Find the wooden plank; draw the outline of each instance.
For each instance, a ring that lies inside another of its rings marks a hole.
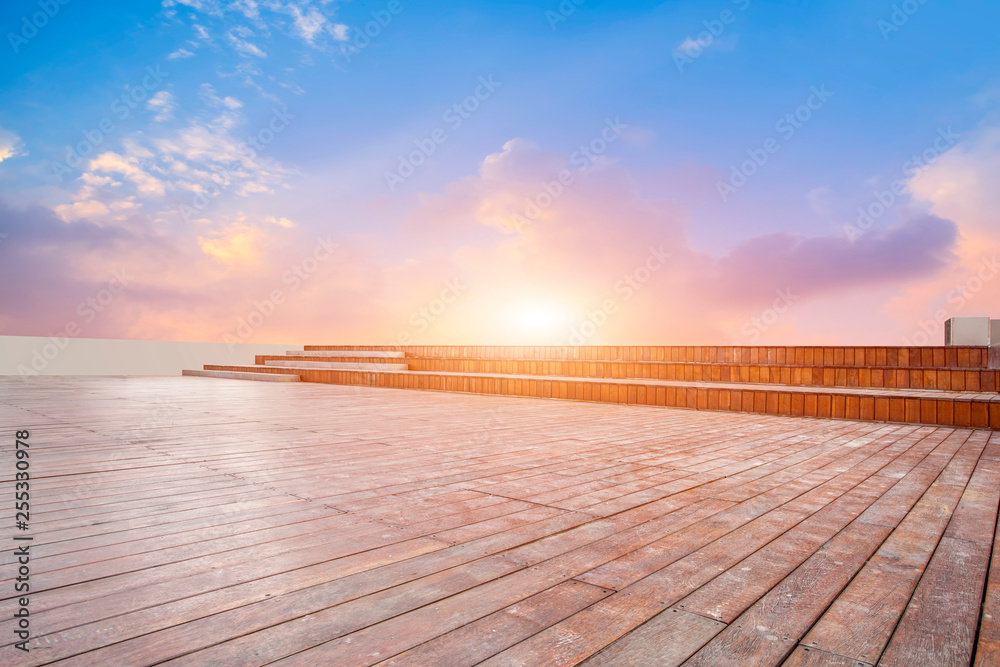
[[[888,667],[899,667],[917,665],[966,665],[971,664],[990,553],[990,545],[943,537],[878,664]]]
[[[446,664],[450,666],[477,665],[483,660],[536,633],[606,596],[609,591],[571,580],[564,582],[513,605],[414,647],[379,664],[393,667],[418,664]]]
[[[949,521],[962,493],[962,487],[935,483],[825,613],[802,641],[805,647],[845,656],[864,662],[876,663],[889,640],[909,600]]]
[[[890,531],[887,527],[856,522],[849,526],[759,600],[684,664],[691,667],[730,664],[778,664],[790,654],[808,629],[851,579]]]
[[[659,667],[673,667],[681,664],[725,627],[723,623],[674,608],[661,613],[616,641],[599,653],[581,663],[589,667],[646,667],[652,665]]]
[[[845,656],[841,656],[805,646],[798,646],[788,658],[781,663],[782,667],[875,667],[870,663],[856,660]]]

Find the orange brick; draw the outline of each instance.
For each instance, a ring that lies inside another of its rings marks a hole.
[[[936,413],[937,419],[937,424],[941,425],[950,426],[954,426],[954,401],[949,399],[939,399],[937,402],[937,409]]]
[[[834,418],[841,419],[846,417],[846,397],[843,395],[834,395],[832,398],[832,411],[831,416]]]
[[[937,424],[937,399],[920,399],[920,422],[926,424]]]
[[[818,396],[815,394],[806,394],[804,397],[804,416],[816,417],[818,409]]]
[[[980,391],[980,372],[975,370],[965,372],[966,382],[966,391]]]
[[[954,422],[955,426],[964,427],[970,427],[972,422],[971,407],[971,403],[967,400],[956,400],[954,403]]]
[[[989,428],[990,417],[989,412],[989,403],[982,401],[971,401],[971,426],[975,428]]]
[[[890,398],[889,421],[901,423],[905,422],[906,418],[905,409],[905,401],[901,398]]]
[[[817,416],[823,418],[830,418],[832,415],[832,397],[829,395],[820,395],[818,398],[818,405]]]

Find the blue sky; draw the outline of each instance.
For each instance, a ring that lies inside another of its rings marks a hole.
[[[304,335],[397,340],[403,332],[427,341],[561,342],[653,243],[671,243],[677,261],[589,342],[797,342],[846,340],[858,330],[862,309],[872,342],[901,342],[942,309],[954,287],[993,250],[988,209],[963,210],[959,201],[984,201],[997,176],[991,170],[1000,59],[995,33],[1000,7],[988,2],[580,2],[219,2],[5,2],[0,17],[6,35],[0,93],[0,198],[8,236],[0,251],[35,258],[36,274],[5,290],[3,333],[44,335],[73,317],[75,303],[100,287],[109,266],[134,262],[140,277],[89,331],[94,336],[223,339],[300,255],[322,234],[336,238],[346,256],[246,339],[297,342]],[[584,186],[557,200],[528,232],[497,223],[494,210],[528,198],[563,168],[577,169]],[[457,305],[417,333],[412,317],[451,275],[472,285]],[[794,311],[766,328],[745,325],[770,307],[776,290],[802,287]],[[859,239],[845,230],[894,181],[902,181],[900,193]],[[628,128],[582,167],[569,162],[576,149],[596,139],[609,118]],[[919,174],[904,173],[904,162],[932,146],[941,133],[953,138]],[[435,147],[395,188],[386,179],[421,143]],[[767,158],[725,199],[718,191],[753,154]],[[89,137],[101,140],[58,178],[69,148]],[[30,219],[47,215],[46,235],[20,233]],[[795,112],[809,116],[786,134],[775,123]],[[237,147],[253,135],[265,140],[251,159]],[[462,103],[475,108],[453,125],[444,114]],[[221,179],[230,179],[200,206],[192,203]],[[318,304],[337,302],[340,315],[318,315]],[[824,272],[822,264],[845,261],[850,270]],[[822,283],[799,273],[818,263]],[[985,291],[974,307],[989,310]],[[445,141],[426,143],[438,128]],[[700,324],[680,325],[694,313]]]

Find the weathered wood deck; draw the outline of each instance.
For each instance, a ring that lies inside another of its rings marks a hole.
[[[1000,432],[298,383],[260,383],[184,377],[0,379],[0,410],[7,433],[0,445],[3,557],[0,567],[0,662],[5,665],[524,665],[935,665],[1000,665],[1000,557],[993,561],[1000,490]],[[31,653],[14,650],[14,430],[31,431]]]

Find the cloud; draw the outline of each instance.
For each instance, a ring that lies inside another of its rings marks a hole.
[[[23,144],[18,135],[11,131],[0,127],[0,163],[10,158],[26,154],[22,152],[23,148]]]
[[[260,236],[256,229],[246,225],[237,223],[227,228],[212,238],[198,237],[198,243],[203,253],[225,264],[240,264],[253,263],[259,259],[259,250]]]
[[[160,180],[168,194],[192,192],[212,181],[212,166],[233,156],[233,129],[237,112],[223,107],[219,118],[200,121],[156,141],[138,136],[122,151],[101,154],[75,199],[58,210],[0,211],[0,220],[14,219],[0,252],[17,260],[0,268],[0,297],[21,288],[25,293],[0,306],[0,331],[46,335],[119,264],[140,275],[122,302],[87,335],[217,340],[277,288],[289,296],[278,317],[268,319],[253,340],[260,342],[341,336],[389,343],[405,332],[426,343],[539,343],[520,326],[540,314],[557,314],[561,326],[543,343],[567,343],[570,331],[612,301],[616,310],[587,344],[730,344],[743,322],[774,302],[775,290],[791,289],[803,312],[838,298],[840,321],[867,324],[880,306],[906,330],[910,311],[890,298],[901,290],[916,304],[962,274],[955,265],[957,227],[947,219],[916,210],[905,212],[902,223],[880,235],[872,233],[856,241],[781,233],[747,239],[721,257],[693,249],[687,230],[700,222],[680,200],[645,194],[627,168],[608,158],[582,165],[524,139],[513,139],[483,158],[476,171],[434,192],[418,194],[397,232],[398,256],[380,235],[338,239],[343,251],[293,291],[290,287],[313,251],[318,220],[265,215],[213,213],[205,226],[184,226],[167,239],[154,232],[151,198],[138,192],[143,175]],[[447,280],[464,285],[461,297],[416,336],[412,315],[440,294]],[[799,341],[830,340],[824,323],[790,314],[770,331]],[[236,169],[248,172],[233,186],[259,184],[260,170],[279,168],[235,154]],[[48,294],[58,295],[50,309],[36,306]],[[852,304],[852,297],[867,303],[864,313]],[[652,255],[666,258],[649,269]]]
[[[790,289],[805,304],[840,295],[867,293],[874,289],[924,283],[953,268],[958,230],[952,221],[916,212],[881,236],[872,234],[854,243],[840,237],[808,237],[787,233],[770,234],[746,240],[719,258],[693,249],[686,234],[692,213],[676,201],[643,196],[627,169],[610,161],[599,161],[577,170],[561,155],[545,151],[529,141],[514,140],[482,161],[478,173],[450,184],[440,194],[424,194],[408,222],[410,233],[454,246],[458,271],[477,277],[483,295],[478,310],[470,306],[467,315],[487,324],[484,329],[501,331],[509,313],[545,294],[547,300],[584,318],[606,299],[617,299],[622,309],[589,343],[682,343],[693,340],[726,344],[737,338],[740,323],[773,301],[778,290]],[[671,253],[671,261],[637,290],[632,291],[626,278],[641,266],[651,247]],[[568,170],[574,181],[555,196],[552,186],[561,170]],[[510,221],[535,207],[534,220],[520,229]],[[498,237],[482,236],[488,228],[505,233]],[[632,295],[627,305],[621,302],[625,293]]]
[[[956,250],[958,262],[932,280],[905,288],[885,306],[886,312],[908,324],[904,335],[912,339],[933,326],[942,326],[938,320],[954,316],[997,316],[996,304],[1000,303],[1000,281],[997,277],[997,259],[1000,255],[1000,230],[997,213],[1000,208],[1000,120],[991,116],[973,131],[962,137],[956,145],[910,179],[907,184],[913,199],[929,208],[932,214],[955,221],[960,233]]]
[[[278,218],[274,216],[270,216],[265,218],[265,222],[273,224],[286,228],[291,228],[296,226],[294,222],[293,222],[287,218],[283,217]]]
[[[231,96],[221,97],[217,94],[216,90],[212,84],[206,83],[202,83],[199,89],[201,97],[211,106],[218,108],[225,108],[231,110],[241,109],[243,105],[241,101]]]
[[[308,7],[304,9],[294,4],[290,4],[287,8],[293,19],[294,32],[306,42],[311,45],[315,42],[317,36],[325,31],[329,30],[329,20],[313,7]]]
[[[266,58],[267,54],[256,45],[245,39],[254,35],[253,31],[243,26],[238,26],[229,31],[226,36],[228,40],[238,52],[244,55],[262,58]]]
[[[798,296],[809,297],[900,282],[933,275],[957,260],[954,252],[958,231],[953,222],[929,215],[917,215],[890,229],[883,236],[867,235],[853,242],[841,237],[807,237],[783,232],[756,237],[740,244],[718,262],[718,296],[734,302],[765,299],[781,289],[791,288]]]
[[[66,205],[61,205],[54,207],[56,212],[65,222],[75,221],[87,218],[106,216],[110,211],[106,205],[99,201],[93,200],[85,199]]]
[[[909,191],[916,200],[930,205],[932,212],[940,216],[960,221],[965,243],[979,245],[1000,244],[1000,226],[997,213],[1000,209],[1000,120],[991,118],[928,166],[923,169],[908,182]]]
[[[182,47],[168,54],[167,58],[172,60],[185,59],[195,56],[194,52]]]
[[[177,106],[175,97],[169,91],[159,91],[148,100],[146,104],[148,109],[154,112],[153,122],[162,122],[173,118],[173,113]]]
[[[88,169],[92,172],[101,172],[119,174],[136,185],[139,192],[143,195],[161,197],[165,194],[166,188],[164,181],[150,174],[140,166],[140,158],[133,156],[126,156],[112,151],[108,151],[99,155],[88,163]]]
[[[330,31],[336,41],[349,41],[349,27],[344,24],[335,24],[331,26]]]

